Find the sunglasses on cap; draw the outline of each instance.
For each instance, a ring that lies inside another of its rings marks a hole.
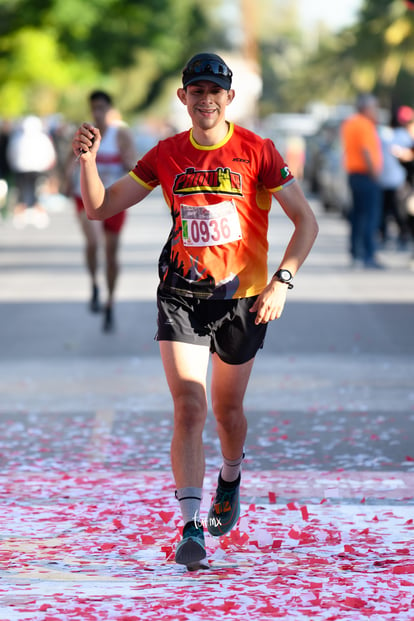
[[[224,77],[231,78],[233,74],[227,65],[217,60],[207,59],[197,59],[186,66],[183,72],[183,77],[188,77],[196,75],[207,74]]]

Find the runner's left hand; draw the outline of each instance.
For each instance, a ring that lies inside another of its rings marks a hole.
[[[251,308],[249,312],[256,312],[255,324],[267,323],[270,321],[280,318],[284,308],[288,288],[286,284],[275,280],[272,280],[266,287],[258,297],[256,301]]]

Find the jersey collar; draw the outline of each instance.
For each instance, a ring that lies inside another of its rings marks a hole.
[[[232,136],[234,132],[234,123],[230,121],[228,131],[226,135],[223,140],[218,143],[214,145],[206,146],[199,145],[195,140],[193,136],[193,129],[190,130],[190,141],[194,148],[200,150],[204,150],[208,151],[217,149],[225,145],[229,141]]]

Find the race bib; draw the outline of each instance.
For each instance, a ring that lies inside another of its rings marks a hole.
[[[233,201],[225,201],[216,204],[204,206],[195,206],[181,205],[182,233],[183,242],[185,246],[210,246],[221,245],[242,239],[240,223],[236,207]]]

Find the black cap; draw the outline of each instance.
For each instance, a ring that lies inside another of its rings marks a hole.
[[[182,79],[184,88],[195,82],[203,80],[211,81],[227,91],[231,88],[232,78],[232,72],[221,57],[212,53],[199,53],[191,58],[186,65],[183,71]]]

